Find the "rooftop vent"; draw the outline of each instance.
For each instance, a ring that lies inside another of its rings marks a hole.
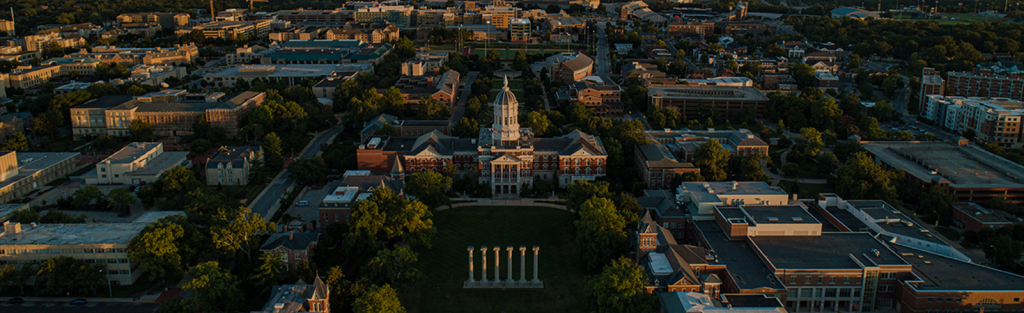
[[[768,221],[771,222],[777,222],[779,221],[778,217],[770,217],[772,216],[768,217]]]
[[[879,257],[880,255],[880,251],[877,249],[873,249],[871,250],[875,257]]]
[[[795,222],[802,222],[803,220],[803,218],[801,217],[792,217],[792,220]]]

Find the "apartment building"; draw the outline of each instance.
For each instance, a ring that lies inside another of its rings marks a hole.
[[[96,164],[95,172],[85,174],[87,184],[93,185],[130,184],[142,184],[156,182],[164,172],[178,166],[191,167],[191,162],[187,158],[189,151],[164,151],[162,142],[133,142]]]
[[[189,15],[186,13],[164,13],[155,12],[151,13],[128,13],[117,15],[117,21],[119,24],[136,23],[158,23],[162,28],[174,30],[186,28],[190,22]]]
[[[61,49],[78,48],[87,46],[87,42],[85,38],[80,37],[70,38],[65,38],[57,33],[41,33],[43,34],[30,35],[12,40],[15,44],[19,44],[23,47],[24,51],[43,51],[53,46],[59,47]]]
[[[257,20],[255,21],[217,21],[198,25],[191,28],[194,30],[201,30],[204,34],[205,38],[212,39],[218,39],[239,40],[246,38],[251,40],[268,37],[270,30],[270,24],[271,20]]]
[[[448,52],[418,52],[415,58],[402,62],[401,70],[401,74],[405,76],[415,76],[434,75],[438,74],[440,69],[448,60]]]
[[[927,67],[923,69],[922,74],[919,98],[920,100],[918,111],[923,113],[925,110],[925,105],[929,99],[928,96],[933,95],[944,95],[944,81],[940,75],[940,73],[933,68]]]
[[[103,264],[112,285],[132,285],[143,273],[129,257],[128,245],[146,226],[164,217],[175,215],[185,215],[183,211],[155,211],[146,213],[134,221],[127,223],[42,224],[25,225],[15,222],[3,222],[4,229],[0,236],[0,264],[12,265],[17,268],[31,264],[37,264],[56,257],[69,257],[85,261],[91,264]]]
[[[91,52],[84,49],[70,55],[72,57],[94,58],[106,63],[114,63],[129,66],[140,64],[157,65],[175,64],[173,65],[191,64],[195,62],[199,55],[198,47],[193,44],[186,45],[176,45],[172,47],[139,48],[127,47],[105,46],[96,46],[91,48]]]
[[[296,10],[285,10],[277,11],[275,16],[276,20],[288,22],[295,24],[329,24],[340,25],[352,20],[354,11],[342,9],[326,10],[309,10],[300,9]]]
[[[0,151],[0,202],[8,203],[28,195],[56,179],[63,177],[73,172],[79,156],[78,152],[28,152]]]
[[[204,117],[211,126],[223,129],[229,138],[237,134],[242,120],[251,108],[262,104],[266,98],[266,94],[261,92],[245,92],[229,97],[222,93],[196,94],[176,89],[169,89],[140,96],[107,96],[92,100],[71,109],[72,132],[76,140],[103,134],[121,137],[128,136],[132,121],[140,120],[148,123],[156,136],[187,136],[192,134],[192,125],[199,117]]]
[[[249,182],[250,173],[252,169],[252,163],[262,158],[263,151],[260,146],[226,146],[220,148],[214,156],[209,159],[206,165],[206,175],[207,185],[213,186],[222,185],[247,185]]]
[[[13,20],[0,19],[0,32],[2,32],[7,36],[12,37],[16,37],[14,22]]]
[[[359,22],[389,22],[401,29],[413,26],[412,19],[414,9],[408,6],[392,5],[376,5],[371,7],[365,7],[357,9],[353,14],[354,21]]]
[[[306,31],[302,28],[297,28],[288,30],[275,32],[270,32],[268,35],[270,41],[274,41],[303,40],[307,40],[320,39],[319,30]]]
[[[677,176],[681,176],[686,173],[695,173],[699,174],[700,168],[689,162],[681,162],[664,146],[657,144],[647,144],[635,146],[636,166],[641,177],[648,188],[671,188],[673,181]]]
[[[592,77],[587,77],[582,81],[576,82],[562,88],[556,95],[556,99],[572,102],[580,102],[592,110],[596,116],[606,117],[621,116],[625,113],[625,105],[621,100],[621,90],[619,86],[608,84],[608,85],[591,80]]]
[[[695,130],[683,129],[677,130],[666,129],[662,130],[652,130],[646,131],[647,138],[653,142],[665,146],[678,159],[685,162],[692,162],[697,148],[706,141],[716,140],[734,157],[742,157],[753,154],[768,155],[768,144],[750,131],[746,129],[732,130],[717,130],[713,129],[703,130]]]
[[[509,20],[509,26],[510,40],[514,42],[529,42],[531,37],[531,24],[529,18],[515,18]]]
[[[689,35],[697,35],[703,37],[711,36],[714,32],[714,23],[707,21],[684,21],[678,19],[668,24],[668,31],[670,36],[674,38],[680,38]]]
[[[925,117],[959,134],[963,134],[969,131],[974,131],[977,140],[999,144],[1005,147],[1019,148],[1024,146],[1024,126],[1021,119],[1024,115],[1024,102],[1019,100],[1004,98],[969,98],[954,96],[928,95],[926,99],[925,108],[921,113]]]
[[[262,46],[256,45],[250,46],[246,44],[236,49],[235,53],[230,53],[225,55],[226,65],[248,64],[259,60],[273,51]],[[271,40],[275,40],[272,37]]]
[[[972,72],[947,72],[947,78],[946,87],[952,96],[977,97],[1010,98],[1016,100],[1024,100],[1024,78],[1017,76],[1007,76],[994,74],[990,69],[976,69]]]

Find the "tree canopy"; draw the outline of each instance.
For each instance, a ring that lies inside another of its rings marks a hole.
[[[596,312],[603,313],[610,313],[629,312],[642,313],[655,311],[657,297],[644,291],[645,282],[649,279],[642,268],[627,258],[622,257],[615,260],[610,264],[604,267],[601,273],[589,278],[583,290],[587,298],[591,300]]]
[[[576,245],[576,257],[586,271],[595,272],[625,252],[629,245],[628,240],[629,234],[625,229],[625,220],[618,214],[612,201],[605,198],[594,197],[582,204],[579,211],[580,219],[574,222],[577,229]]]

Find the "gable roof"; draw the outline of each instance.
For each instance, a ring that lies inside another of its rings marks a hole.
[[[290,250],[307,250],[311,244],[315,244],[318,240],[320,233],[315,231],[300,232],[292,230],[294,231],[272,234],[262,246],[261,245],[260,251],[270,251],[279,247],[283,247]],[[289,239],[289,232],[294,232],[292,239]]]

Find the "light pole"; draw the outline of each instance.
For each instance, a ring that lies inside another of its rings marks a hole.
[[[100,271],[103,272],[105,272],[107,277],[109,294],[110,294],[110,298],[113,298],[112,291],[112,286],[109,274],[109,270],[108,269],[104,269]]]
[[[991,260],[994,265],[996,262],[996,258],[998,251],[994,245],[990,245],[990,246],[993,250],[994,251],[993,256]]]

